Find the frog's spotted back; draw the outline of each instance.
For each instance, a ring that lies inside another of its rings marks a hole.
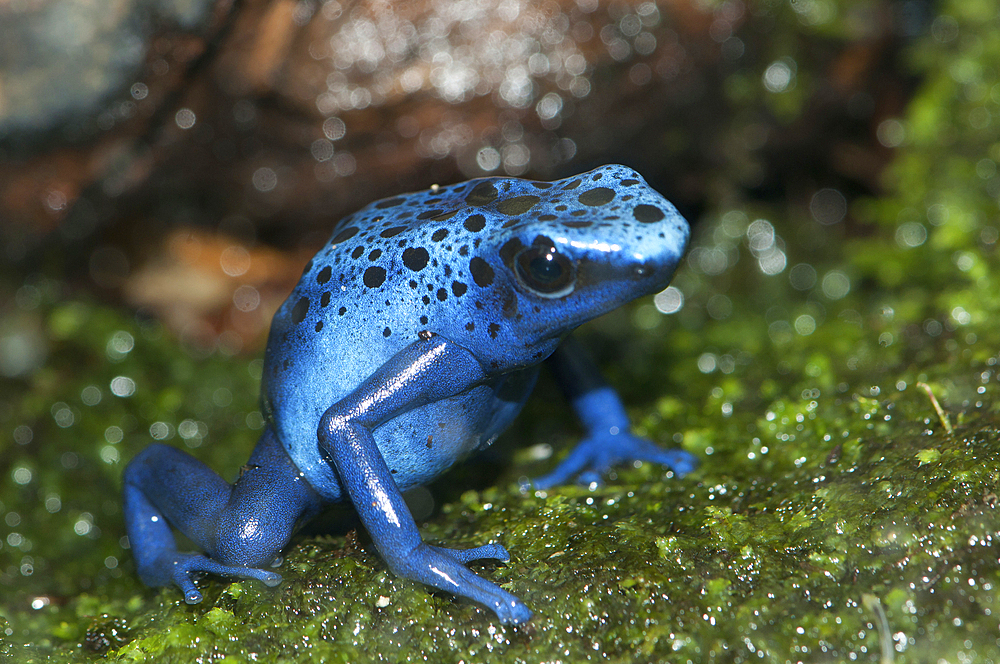
[[[689,227],[673,206],[628,167],[613,165],[552,183],[501,177],[479,179],[378,201],[342,220],[333,231],[331,242],[311,261],[295,296],[286,303],[291,324],[319,334],[345,316],[344,324],[373,326],[382,321],[378,328],[385,340],[400,335],[408,342],[423,329],[442,334],[487,356],[486,346],[495,345],[515,363],[537,359],[551,350],[534,348],[532,356],[511,357],[511,348],[528,346],[543,337],[555,337],[588,319],[666,285],[686,245]],[[544,271],[542,288],[532,287],[531,263]],[[491,357],[491,365],[498,367],[502,360]]]

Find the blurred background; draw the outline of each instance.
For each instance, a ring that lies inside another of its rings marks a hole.
[[[883,170],[903,133],[898,121],[918,79],[900,60],[904,47],[933,27],[945,42],[955,25],[935,20],[928,2],[597,2],[444,2],[184,1],[5,2],[0,66],[0,245],[10,288],[34,272],[65,280],[65,285],[148,313],[203,349],[259,347],[271,314],[337,219],[377,197],[496,173],[551,179],[613,161],[634,166],[696,223],[705,209],[736,199],[782,201],[828,224],[853,225],[850,204],[858,195],[879,192]],[[29,372],[32,362],[7,359],[7,374]]]

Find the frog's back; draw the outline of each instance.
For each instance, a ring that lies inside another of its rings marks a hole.
[[[496,379],[491,384],[398,417],[376,430],[377,442],[391,468],[398,464],[397,482],[404,486],[430,479],[466,451],[490,442],[516,414],[533,383],[537,365],[554,350],[561,336],[583,321],[649,291],[652,286],[628,284],[609,290],[599,283],[563,302],[533,298],[512,275],[513,254],[540,237],[566,246],[623,248],[668,236],[671,273],[687,241],[687,226],[671,205],[626,167],[608,166],[577,177],[553,183],[506,178],[487,178],[378,201],[339,222],[327,244],[307,266],[299,284],[274,318],[265,361],[264,408],[291,456],[318,489],[337,480],[317,450],[316,427],[324,411],[353,390],[395,354],[427,332],[440,335],[470,351]],[[598,249],[595,263],[607,258]],[[336,487],[326,495],[336,499]]]

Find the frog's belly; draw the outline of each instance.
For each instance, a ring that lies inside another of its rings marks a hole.
[[[478,386],[460,395],[429,404],[404,413],[376,428],[373,435],[377,445],[400,490],[431,481],[471,452],[490,445],[519,413],[537,378],[537,366],[502,377],[494,384]],[[332,501],[342,500],[345,492],[333,467],[320,452],[316,431],[323,411],[303,412],[290,420],[287,415],[278,423],[279,437],[293,460],[313,487],[326,499]]]

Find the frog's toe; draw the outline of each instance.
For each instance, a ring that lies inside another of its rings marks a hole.
[[[595,483],[603,485],[603,476],[611,467],[615,463],[622,460],[614,445],[606,445],[604,441],[594,438],[590,438],[579,443],[570,453],[551,473],[535,478],[532,482],[537,489],[545,489],[565,483],[575,477],[578,483],[588,485]]]
[[[464,565],[467,561],[482,558],[510,559],[504,547],[493,544],[465,551],[433,546],[421,543],[414,548],[401,551],[387,549],[383,554],[391,570],[399,575],[475,601],[494,611],[502,622],[518,624],[527,621],[531,616],[531,612],[520,599],[493,583],[479,576]]]
[[[545,489],[566,482],[575,476],[578,482],[586,485],[603,483],[603,477],[613,465],[633,461],[657,463],[669,467],[680,478],[693,470],[697,465],[697,458],[685,451],[677,449],[663,449],[650,441],[628,434],[618,434],[590,438],[579,443],[561,463],[550,473],[534,479],[532,483],[537,489]]]
[[[678,477],[682,477],[696,469],[698,462],[697,458],[693,455],[683,450],[673,449],[667,450],[660,450],[660,458],[655,461],[672,469]]]
[[[180,588],[183,595],[185,603],[190,604],[197,604],[202,601],[203,597],[197,588],[189,575],[185,574],[179,578],[175,579],[176,583]]]
[[[170,561],[172,578],[183,594],[186,604],[196,604],[201,602],[203,597],[193,581],[194,574],[209,573],[232,577],[252,579],[260,581],[271,587],[276,586],[281,580],[281,575],[270,571],[254,568],[222,564],[203,555],[195,554],[179,554]]]
[[[182,554],[174,558],[171,562],[171,577],[182,593],[187,604],[196,604],[201,602],[203,597],[193,581],[193,575],[201,571],[198,558],[202,559],[206,562],[212,562],[203,556],[187,555]]]
[[[574,448],[567,457],[550,473],[534,478],[531,482],[535,488],[544,490],[565,483],[577,474],[593,468],[595,455],[587,441],[583,441]]]
[[[262,574],[259,580],[269,587],[275,587],[280,584],[282,578],[280,574],[260,570]]]
[[[503,546],[496,544],[489,544],[472,549],[458,552],[461,560],[465,563],[475,560],[486,559],[498,560],[502,562],[510,562],[510,554]]]
[[[695,469],[697,465],[697,457],[681,449],[665,449],[648,440],[629,435],[628,438],[620,442],[615,454],[624,461],[638,461],[654,463],[666,466],[672,470],[678,477],[682,477]]]
[[[488,559],[498,560],[502,562],[509,562],[510,556],[508,552],[503,546],[496,544],[488,544],[472,549],[466,549],[464,550],[439,547],[430,547],[437,551],[454,559],[464,564],[477,560]]]
[[[520,625],[528,622],[533,617],[533,612],[520,600],[516,599],[496,604],[492,607],[502,623],[507,624]]]
[[[592,469],[581,472],[576,479],[578,484],[589,486],[592,485],[600,486],[604,484],[603,474],[609,469],[605,468],[598,470]]]
[[[534,478],[530,482],[535,489],[545,490],[558,485],[564,484],[570,478],[573,473],[569,472],[561,472],[559,467],[551,473]]]

